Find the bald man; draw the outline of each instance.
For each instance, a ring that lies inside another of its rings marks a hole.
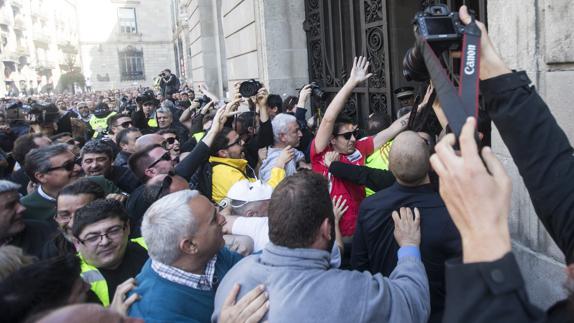
[[[146,148],[147,147],[155,145],[162,145],[165,139],[160,135],[153,133],[154,134],[149,134],[143,135],[138,138],[135,143],[135,152],[140,151]]]
[[[445,282],[444,277],[445,261],[462,255],[460,236],[450,217],[443,201],[430,183],[428,173],[430,168],[429,163],[430,148],[424,134],[406,131],[395,138],[389,157],[389,169],[397,180],[394,184],[364,200],[360,207],[356,231],[353,240],[351,262],[352,268],[363,271],[367,270],[374,274],[379,272],[388,277],[397,264],[397,252],[399,247],[393,236],[394,224],[391,213],[403,207],[416,208],[421,217],[421,243],[420,250],[429,281],[431,301],[431,316],[429,322],[441,322],[444,309]]]

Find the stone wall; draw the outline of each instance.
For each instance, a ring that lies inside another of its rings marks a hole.
[[[175,57],[172,36],[172,17],[169,3],[162,0],[101,0],[97,1],[87,0],[80,0],[78,4],[78,11],[80,35],[80,47],[84,74],[91,79],[94,89],[103,89],[131,87],[140,85],[145,86],[152,86],[154,78],[166,67],[175,72]],[[124,49],[129,45],[143,52],[145,80],[129,81],[121,82],[118,52]],[[117,10],[120,7],[136,8],[137,34],[126,35],[119,32]],[[109,81],[98,81],[97,74],[109,77]]]
[[[574,137],[574,115],[571,107],[574,100],[574,42],[571,24],[574,19],[574,8],[569,0],[490,0],[487,5],[489,34],[506,63],[513,69],[526,70],[533,83],[570,139]],[[565,296],[563,287],[565,276],[563,268],[564,256],[553,242],[536,216],[522,180],[514,163],[496,130],[493,130],[493,148],[513,178],[513,196],[510,220],[511,232],[514,239],[514,249],[520,264],[532,301],[544,309]]]

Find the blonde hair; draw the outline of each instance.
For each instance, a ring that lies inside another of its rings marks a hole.
[[[0,247],[0,282],[6,278],[13,273],[22,268],[35,262],[37,258],[25,254],[22,249],[11,245],[8,245]]]

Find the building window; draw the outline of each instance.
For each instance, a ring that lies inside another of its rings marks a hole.
[[[137,33],[137,29],[136,18],[135,8],[118,8],[118,15],[120,32],[123,33],[133,33],[133,34]]]
[[[145,80],[145,76],[143,60],[143,50],[138,50],[130,46],[129,46],[124,50],[119,52],[120,69],[121,81]]]

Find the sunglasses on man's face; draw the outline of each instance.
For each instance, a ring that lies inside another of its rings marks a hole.
[[[146,168],[151,168],[153,167],[161,161],[171,161],[171,157],[169,153],[170,152],[167,152],[163,154],[159,159],[155,161]]]
[[[234,146],[235,145],[241,145],[242,140],[241,137],[238,137],[234,142],[227,145],[224,149],[227,149]]]
[[[169,137],[165,139],[165,141],[168,145],[172,145],[177,141],[178,141],[180,140],[176,137]]]
[[[73,171],[73,170],[75,166],[75,161],[73,160],[69,160],[59,166],[50,168],[46,170],[46,173],[51,172],[57,170],[63,169],[67,171]]]
[[[350,140],[354,135],[355,139],[357,139],[359,135],[360,131],[358,128],[350,132],[342,133],[335,135],[338,136],[343,136],[346,140]]]

